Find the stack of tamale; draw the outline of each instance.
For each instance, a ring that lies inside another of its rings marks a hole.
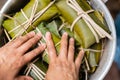
[[[75,57],[76,57],[78,52],[82,49],[84,49],[86,53],[82,63],[80,74],[80,78],[81,80],[85,78],[86,75],[90,75],[95,72],[96,69],[99,64],[99,63],[103,49],[104,40],[107,38],[112,39],[110,32],[108,28],[105,19],[104,21],[104,16],[98,11],[93,9],[89,3],[88,4],[87,0],[30,0],[25,7],[18,12],[15,12],[15,15],[8,18],[9,19],[4,20],[3,25],[4,29],[7,31],[10,36],[11,40],[12,40],[21,35],[25,35],[27,33],[31,31],[35,31],[36,33],[41,32],[43,36],[39,43],[45,43],[45,39],[44,37],[47,31],[51,32],[53,41],[55,45],[57,51],[59,54],[60,43],[61,37],[64,32],[67,32],[69,36],[69,37],[73,37],[75,40]],[[24,74],[29,75],[32,77],[36,80],[43,80],[49,64],[49,60],[46,49],[41,56],[41,58],[37,58],[32,61],[27,67]],[[86,72],[87,70],[87,74]]]

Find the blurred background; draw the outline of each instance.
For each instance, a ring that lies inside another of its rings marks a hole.
[[[110,11],[113,18],[115,22],[116,29],[117,33],[117,39],[118,37],[117,42],[117,46],[115,58],[111,68],[109,72],[106,76],[104,80],[120,80],[120,31],[119,33],[120,29],[120,0],[108,0],[106,4],[106,5]],[[0,10],[1,8],[7,0],[0,0]]]

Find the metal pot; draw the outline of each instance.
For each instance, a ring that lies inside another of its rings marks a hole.
[[[90,80],[102,80],[105,76],[109,70],[112,64],[114,57],[116,46],[116,32],[113,19],[112,18],[109,11],[108,10],[105,5],[101,0],[91,0],[91,4],[93,7],[93,8],[98,10],[104,13],[106,21],[108,25],[110,30],[111,30],[112,33],[110,34],[112,35],[114,39],[112,40],[108,40],[106,45],[105,46],[105,50],[102,57],[99,65],[95,73],[91,75]],[[23,4],[25,1],[29,1],[27,0],[8,0],[1,10],[0,12],[1,14],[3,13],[9,13],[16,10],[20,9],[20,8]],[[1,25],[3,20],[3,16],[1,15],[0,16],[0,25]]]

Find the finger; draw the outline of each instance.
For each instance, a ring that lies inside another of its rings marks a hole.
[[[74,39],[72,37],[69,41],[69,45],[68,56],[68,61],[73,62],[74,60]]]
[[[29,40],[18,48],[18,51],[22,54],[23,54],[34,45],[39,41],[41,37],[41,33],[37,33],[34,37]]]
[[[33,80],[31,77],[27,76],[19,76],[14,79],[16,80]]]
[[[67,59],[67,52],[68,40],[68,34],[65,32],[62,37],[61,41],[60,52],[59,57],[63,59]]]
[[[33,31],[29,33],[24,36],[21,36],[10,42],[11,45],[15,47],[19,47],[20,46],[27,41],[35,36],[35,32]]]
[[[35,49],[30,52],[26,53],[23,57],[23,64],[21,65],[23,65],[29,62],[34,58],[45,50],[46,46],[46,44],[43,44],[41,45]]]
[[[48,33],[47,31],[46,36],[46,41],[48,53],[49,59],[50,57],[50,62],[53,62],[57,56],[56,51],[54,44],[52,40],[52,37],[49,31]]]
[[[84,51],[82,51],[84,50],[80,51],[75,61],[75,63],[77,71],[79,71],[80,66],[84,55]]]

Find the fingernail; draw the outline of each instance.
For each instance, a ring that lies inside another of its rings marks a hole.
[[[68,33],[66,32],[65,31],[63,35],[68,36]]]
[[[45,48],[46,48],[46,44],[45,45],[44,43],[40,45],[43,46]]]
[[[35,35],[35,33],[36,32],[32,31],[28,34],[33,35]]]
[[[74,39],[75,38],[70,38],[70,42],[71,40],[73,43]]]
[[[84,53],[84,49],[82,49],[81,52]]]
[[[51,33],[50,32],[46,32],[46,37],[51,36]]]
[[[25,78],[25,80],[33,80],[33,78],[32,78],[28,76],[28,77]]]
[[[37,36],[41,37],[42,34],[40,32],[36,34]]]
[[[40,46],[42,44],[38,42],[38,46]]]

